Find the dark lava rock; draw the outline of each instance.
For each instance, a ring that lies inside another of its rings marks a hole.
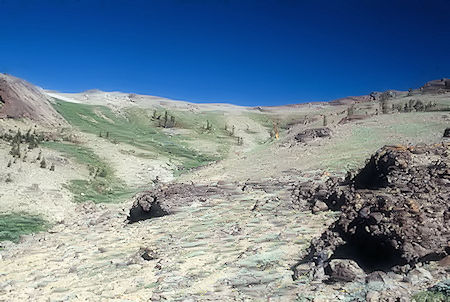
[[[200,185],[180,183],[173,183],[171,184],[162,184],[151,190],[142,192],[135,195],[133,204],[130,210],[128,218],[129,223],[131,223],[152,218],[159,217],[175,213],[182,207],[191,205],[195,201],[204,202],[211,196],[216,195],[220,195],[224,196],[238,190],[237,186],[230,186],[226,187],[217,185]]]
[[[135,196],[135,200],[129,214],[128,219],[130,223],[136,222],[142,220],[150,219],[151,218],[164,216],[170,214],[171,212],[170,206],[163,203],[159,200],[158,194],[150,192],[144,192]]]
[[[330,129],[325,127],[326,128],[323,128],[307,129],[299,133],[295,136],[296,141],[305,143],[306,142],[315,138],[319,138],[330,137],[331,135],[331,131]]]
[[[435,145],[410,147],[398,146],[385,146],[373,155],[364,168],[346,183],[335,181],[326,184],[329,192],[325,199],[321,192],[318,197],[332,209],[339,209],[341,214],[339,219],[317,239],[313,240],[309,255],[301,262],[314,261],[318,266],[317,259],[321,259],[321,265],[325,266],[333,259],[352,259],[367,272],[411,269],[416,263],[439,260],[450,254],[450,159],[448,155],[450,143],[444,143]],[[312,202],[317,199],[316,195],[319,189],[310,189]],[[323,255],[329,255],[326,260]]]
[[[446,128],[444,131],[444,133],[443,137],[450,138],[450,128]]]
[[[156,252],[148,248],[141,248],[139,252],[142,259],[147,260],[145,261],[150,261],[158,258],[158,256]]]

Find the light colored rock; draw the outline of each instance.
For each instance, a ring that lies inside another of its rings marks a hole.
[[[340,281],[348,282],[353,281],[361,277],[365,276],[364,272],[358,265],[355,261],[346,259],[332,259],[326,268],[326,271],[330,276],[333,280]]]
[[[366,302],[376,302],[380,301],[380,294],[378,292],[374,291],[369,291],[368,293],[367,291],[366,298]]]
[[[428,270],[425,269],[420,267],[421,268],[416,268],[410,271],[404,280],[414,285],[416,284],[420,284],[428,281],[433,280],[433,278],[431,274]]]
[[[312,210],[313,213],[317,213],[321,212],[329,210],[328,209],[328,207],[325,202],[321,201],[317,201],[314,206]]]

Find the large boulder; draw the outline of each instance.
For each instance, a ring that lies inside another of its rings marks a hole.
[[[137,194],[134,198],[134,202],[129,214],[128,219],[130,223],[131,223],[156,217],[159,217],[167,215],[171,213],[171,207],[163,201],[160,201],[159,195],[149,191]]]
[[[346,259],[334,259],[330,261],[325,269],[325,271],[333,280],[338,281],[343,281],[348,282],[353,281],[365,275],[364,272],[358,265],[355,261]]]
[[[407,270],[420,262],[439,260],[450,254],[450,181],[450,143],[410,147],[398,146],[386,146],[374,154],[362,170],[346,182],[328,184],[327,194],[318,194],[319,190],[312,190],[311,198],[315,200],[319,198],[332,209],[339,209],[342,213],[337,221],[317,239],[313,241],[308,258],[316,262],[320,259],[321,266],[328,265],[330,259],[351,259],[357,262],[365,271],[388,270],[392,269]]]

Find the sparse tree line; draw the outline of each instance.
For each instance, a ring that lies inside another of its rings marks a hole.
[[[407,103],[401,104],[393,104],[391,105],[391,109],[394,113],[395,111],[400,112],[414,112],[414,111],[418,112],[435,111],[437,108],[437,104],[434,102],[429,101],[428,103],[425,103],[419,100],[410,99]]]
[[[107,169],[94,166],[88,165],[89,175],[93,177],[94,179],[98,177],[106,178],[108,176],[108,172]]]
[[[154,110],[153,113],[152,118],[151,116],[152,121],[157,121],[158,125],[158,127],[167,128],[172,128],[176,127],[176,119],[174,115],[169,114],[167,110],[165,110],[163,114],[158,113],[157,110]]]
[[[114,144],[118,144],[118,143],[117,139],[112,137],[111,133],[108,131],[100,131],[99,133],[99,137],[101,138],[105,138],[109,140],[110,140],[110,142]]]
[[[228,124],[225,124],[224,129],[225,132],[231,137],[235,138],[236,140],[237,145],[243,145],[243,137],[238,136],[234,135],[236,134],[236,129],[235,125],[233,125],[230,127],[229,128]]]
[[[11,146],[11,149],[9,153],[12,157],[7,164],[7,168],[9,168],[19,160],[21,159],[23,162],[27,162],[29,156],[29,152],[34,149],[38,147],[40,143],[44,140],[43,134],[37,134],[35,129],[32,133],[31,128],[24,134],[21,133],[20,129],[13,135],[10,133],[6,133],[1,136],[2,140],[9,142]],[[48,165],[43,155],[42,154],[42,150],[40,150],[38,155],[36,158],[32,158],[30,162],[33,163],[37,162],[41,168],[46,169]],[[55,165],[56,164],[52,163],[49,168],[50,172],[55,170]]]
[[[434,111],[439,110],[436,103],[431,101],[425,103],[420,100],[411,99],[404,103],[394,103],[389,106],[388,100],[390,96],[384,93],[380,97],[380,109],[376,108],[375,115],[378,115],[380,111],[383,114],[387,114],[395,112],[421,112]],[[347,108],[347,117],[354,116],[354,109],[355,105],[353,104]],[[326,116],[324,116],[324,127],[326,124]],[[367,116],[367,110],[366,113]]]

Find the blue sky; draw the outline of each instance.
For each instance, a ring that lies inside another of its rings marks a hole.
[[[406,90],[411,87],[418,87],[430,80],[450,76],[450,1],[442,0],[414,1],[367,1],[305,1],[283,0],[278,1],[212,0],[111,1],[59,0],[0,0],[0,71],[16,75],[42,87],[67,92],[79,92],[89,89],[114,90],[154,95],[199,102],[226,102],[245,105],[271,105],[328,100],[390,89]]]

